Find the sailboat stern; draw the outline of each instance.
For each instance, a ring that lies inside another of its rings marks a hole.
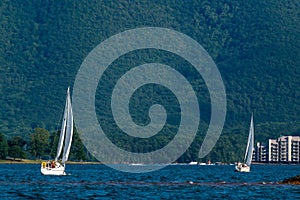
[[[240,163],[236,165],[235,168],[235,172],[250,172],[250,166],[249,166],[245,164]]]
[[[42,162],[41,165],[41,174],[46,175],[66,175],[65,170],[65,166],[57,162]]]

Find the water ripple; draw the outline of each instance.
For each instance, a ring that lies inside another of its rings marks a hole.
[[[286,178],[294,176],[299,173],[300,166],[296,165],[292,166],[269,165],[254,165],[251,173],[235,173],[232,166],[188,166],[184,165],[176,166],[171,166],[154,172],[141,174],[133,174],[121,172],[114,170],[102,165],[68,165],[67,169],[71,175],[65,176],[44,176],[39,173],[39,165],[12,165],[0,164],[0,171],[2,175],[0,179],[0,189],[1,199],[58,199],[63,197],[67,199],[73,198],[80,199],[163,199],[200,199],[245,199],[300,199],[300,186],[279,184],[278,182]]]

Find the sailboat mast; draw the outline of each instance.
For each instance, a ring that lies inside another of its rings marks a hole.
[[[65,138],[64,149],[63,154],[62,163],[65,163],[68,159],[69,154],[70,152],[72,140],[73,134],[73,115],[71,101],[69,89],[68,88],[68,93],[67,102],[68,106],[67,111],[67,116],[66,131]]]
[[[249,166],[251,163],[253,154],[254,144],[254,125],[253,118],[253,114],[252,112],[251,123],[251,139],[250,146],[250,150],[249,154],[250,152],[249,161]]]
[[[247,147],[244,160],[245,160],[245,162],[249,167],[251,164],[253,151],[254,143],[254,128],[253,117],[253,113],[252,113],[250,125],[249,135],[248,138]]]
[[[67,121],[68,107],[68,101],[69,89],[68,87],[67,93],[67,97],[66,99],[64,112],[62,124],[61,128],[59,141],[58,144],[56,158],[55,156],[55,161],[57,161],[61,153],[63,145],[63,143],[65,135]]]

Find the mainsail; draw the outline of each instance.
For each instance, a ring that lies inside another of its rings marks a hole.
[[[63,145],[63,141],[64,143],[64,147],[62,159],[62,163],[65,163],[68,159],[68,158],[70,151],[72,141],[73,131],[73,116],[71,102],[70,94],[70,90],[68,87],[66,103],[65,107],[64,114],[61,131],[60,134],[60,138],[58,143],[57,154],[55,160],[56,162],[60,156],[62,149]]]
[[[251,118],[249,134],[248,138],[247,147],[245,154],[244,160],[246,165],[247,164],[249,167],[251,164],[252,159],[254,144],[254,130],[253,117],[253,113],[251,117]]]
[[[67,100],[68,104],[68,115],[67,113],[68,119],[67,117],[66,133],[65,140],[64,149],[62,161],[62,163],[65,163],[68,159],[68,158],[70,151],[72,141],[73,131],[73,116],[71,102],[70,95],[68,91],[68,96]]]

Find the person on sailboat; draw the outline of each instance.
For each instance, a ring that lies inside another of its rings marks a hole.
[[[247,167],[247,164],[239,162],[238,162],[237,166],[240,167]]]
[[[237,165],[238,170],[236,171],[242,170],[244,168],[248,168],[248,165],[244,163],[238,162]]]
[[[55,168],[55,163],[52,159],[51,164],[51,168]]]

